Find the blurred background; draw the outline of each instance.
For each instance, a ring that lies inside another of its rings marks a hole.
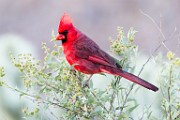
[[[180,0],[115,0],[111,1],[105,0],[80,0],[76,1],[64,0],[20,0],[16,1],[8,0],[0,0],[0,65],[5,66],[5,70],[7,78],[5,79],[10,79],[13,85],[17,86],[20,84],[17,77],[19,73],[13,69],[12,65],[8,59],[8,52],[12,50],[17,53],[23,53],[30,52],[35,56],[41,58],[43,57],[43,52],[41,49],[41,42],[47,42],[48,46],[52,47],[50,42],[52,29],[54,30],[56,35],[60,17],[67,11],[73,19],[74,25],[82,31],[91,38],[105,50],[109,50],[109,37],[116,37],[117,32],[116,29],[118,25],[124,28],[126,33],[130,27],[134,27],[138,32],[135,38],[135,42],[139,47],[140,51],[149,56],[156,47],[160,44],[163,39],[160,33],[153,22],[142,14],[141,14],[140,10],[142,10],[153,18],[157,24],[162,26],[162,30],[167,40],[166,44],[168,48],[179,55],[180,51],[176,51],[178,40],[180,36],[179,32],[180,26]],[[8,92],[2,88],[0,88],[0,119],[5,118],[5,116],[7,120],[19,120],[21,115],[16,115],[21,113],[20,109],[23,103],[17,103],[19,100],[19,96],[14,95],[11,91]],[[168,52],[165,49],[161,49],[162,53]],[[13,117],[17,116],[17,118]]]
[[[144,0],[118,0],[110,1],[98,0],[100,1],[92,0],[80,0],[76,1],[62,0],[56,0],[52,1],[48,0],[20,0],[16,1],[6,0],[0,0],[0,34],[15,34],[20,36],[24,38],[36,47],[38,51],[42,51],[40,45],[42,41],[48,42],[51,37],[51,32],[53,29],[56,33],[60,18],[64,12],[68,12],[73,19],[74,25],[94,40],[105,49],[109,49],[109,44],[108,38],[116,35],[116,26],[122,26],[127,31],[130,27],[134,27],[139,33],[136,34],[136,42],[140,48],[149,53],[162,41],[162,37],[152,22],[139,12],[140,9],[152,17],[158,24],[162,21],[162,29],[166,37],[169,41],[167,45],[172,51],[177,43],[177,36],[173,38],[169,38],[173,32],[176,26],[179,32],[180,22],[180,0],[150,0],[152,1]]]

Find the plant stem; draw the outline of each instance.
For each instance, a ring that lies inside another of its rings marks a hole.
[[[133,83],[130,88],[128,92],[125,97],[125,99],[123,103],[122,108],[120,111],[120,115],[121,115],[124,108],[127,102],[127,100],[135,84]]]
[[[169,116],[169,120],[172,120],[171,107],[171,91],[172,79],[173,75],[172,77],[172,64],[170,67],[169,80],[168,93],[168,100],[169,104],[168,109]]]
[[[96,95],[93,91],[90,91],[93,96],[98,100],[98,103],[99,101],[101,106],[108,114],[109,112],[105,106],[105,105],[102,104]]]

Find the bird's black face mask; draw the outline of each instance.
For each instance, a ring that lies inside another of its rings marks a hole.
[[[56,40],[62,40],[62,44],[66,42],[67,40],[67,38],[68,30],[66,30],[64,31],[59,33],[59,34],[56,38]]]

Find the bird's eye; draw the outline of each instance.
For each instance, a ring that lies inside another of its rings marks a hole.
[[[68,33],[68,30],[65,30],[64,33]]]
[[[65,31],[58,33],[61,34],[66,35],[68,32],[68,30],[63,30]]]

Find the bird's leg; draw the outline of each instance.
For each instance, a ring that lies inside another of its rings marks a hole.
[[[89,82],[91,78],[93,75],[92,73],[87,80],[85,82],[83,86],[84,87],[89,87]]]
[[[82,81],[76,70],[75,71],[74,66],[79,65],[77,64],[73,64],[70,69],[71,72],[81,81]]]
[[[74,65],[72,65],[70,69],[70,72],[74,74],[76,76],[77,76],[76,72],[74,68]]]

